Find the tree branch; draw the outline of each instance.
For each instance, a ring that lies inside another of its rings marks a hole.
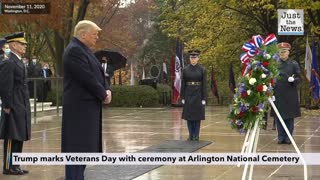
[[[232,10],[239,13],[239,14],[244,15],[253,19],[256,20],[259,25],[260,23],[260,27],[261,27],[265,30],[266,30],[264,22],[256,17],[257,16],[252,15],[249,13],[245,13],[239,10],[229,6],[225,5],[222,5],[226,8]]]
[[[99,24],[99,25],[101,28],[105,27],[105,25],[109,23],[116,13],[118,12],[120,4],[120,1],[117,2],[111,6],[110,7],[107,11],[106,9],[106,12],[104,16],[101,20]],[[107,16],[110,10],[111,11],[112,9],[114,9],[111,15],[109,15],[111,16],[107,18]]]

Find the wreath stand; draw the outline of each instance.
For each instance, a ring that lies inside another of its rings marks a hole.
[[[244,142],[242,147],[241,154],[246,153],[250,154],[251,153],[256,153],[257,146],[259,137],[260,129],[258,126],[260,121],[256,121],[253,129],[249,129],[246,134]],[[284,122],[272,99],[269,96],[268,100],[275,112],[284,129],[296,151],[301,159],[302,162],[304,167],[304,180],[307,180],[307,166],[305,161],[301,153],[294,140]],[[243,172],[242,176],[242,180],[246,179],[249,164],[250,163],[246,162]],[[252,180],[252,178],[254,163],[251,163],[250,168],[248,179],[248,180]],[[240,164],[238,164],[239,168]]]

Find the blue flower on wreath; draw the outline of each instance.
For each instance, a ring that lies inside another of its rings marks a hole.
[[[275,54],[271,57],[277,62],[281,61],[280,60],[280,58],[279,54]]]
[[[243,83],[241,83],[239,87],[239,92],[242,93],[246,91],[245,84]]]
[[[244,122],[240,119],[239,119],[235,121],[235,124],[239,126],[241,126],[243,123]]]
[[[248,110],[248,108],[245,104],[241,104],[239,108],[240,112],[244,112]]]
[[[257,105],[258,110],[262,111],[264,109],[265,105],[262,103],[261,103]]]

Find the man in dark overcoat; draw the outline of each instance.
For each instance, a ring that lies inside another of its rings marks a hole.
[[[41,76],[43,79],[44,80],[39,82],[40,90],[38,93],[39,94],[38,99],[39,102],[45,102],[47,99],[48,93],[51,89],[51,80],[46,79],[49,78],[52,76],[52,72],[50,68],[48,63],[44,63],[41,72]]]
[[[26,69],[21,59],[22,55],[25,53],[27,45],[23,32],[6,36],[7,44],[8,42],[11,50],[9,58],[1,62],[2,63],[1,73],[6,75],[1,76],[2,80],[0,81],[5,81],[6,86],[2,87],[2,106],[0,126],[0,138],[4,139],[3,174],[10,175],[21,175],[29,172],[21,169],[19,165],[12,165],[12,153],[21,153],[23,148],[23,142],[31,139],[31,113],[30,108],[29,95],[26,78],[27,78],[27,74]]]
[[[301,80],[300,74],[301,74],[300,68],[297,62],[289,59],[289,55],[291,47],[290,43],[283,42],[278,44],[278,47],[280,51],[280,59],[281,59],[279,67],[278,66],[279,72],[279,77],[276,82],[274,90],[275,104],[291,135],[293,134],[294,126],[294,117],[300,117],[301,115],[298,92],[298,86]],[[278,135],[278,144],[291,144],[289,138],[275,113],[273,111],[272,113],[276,120]]]
[[[37,57],[35,56],[33,56],[31,62],[29,63],[28,72],[30,76],[28,77],[35,78],[41,78],[42,76],[42,70],[41,65],[38,61]],[[36,97],[34,94],[34,85],[35,81],[33,80],[27,85],[30,85],[29,90],[32,90],[32,92],[30,92],[31,97],[33,98],[37,98],[37,101],[41,102],[42,96],[41,98],[42,92],[42,87],[43,81],[39,80],[36,81]]]
[[[188,140],[194,141],[198,141],[199,139],[201,120],[205,120],[205,108],[207,97],[207,74],[205,68],[198,64],[200,51],[195,49],[189,51],[190,57],[190,64],[185,67],[182,72],[181,93],[182,102],[183,106],[182,119],[186,120],[189,132],[189,136]]]
[[[106,79],[109,85],[111,86],[111,80],[114,74],[114,69],[112,65],[110,63],[110,59],[108,59],[108,58],[104,56],[103,58],[102,56],[101,62],[102,66],[105,76]]]
[[[95,45],[98,38],[98,33],[101,29],[94,23],[87,20],[79,21],[75,28],[74,33],[74,37],[66,48],[63,57],[63,66],[64,82],[63,97],[62,134],[62,152],[78,152],[85,153],[102,152],[102,103],[108,104],[111,100],[111,92],[109,86],[105,80],[103,70],[99,61],[95,56],[90,48],[91,48]],[[66,165],[65,174],[67,180],[84,180],[84,175],[85,165]]]

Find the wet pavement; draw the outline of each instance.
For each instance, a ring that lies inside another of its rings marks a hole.
[[[136,152],[153,145],[158,144],[165,140],[187,140],[188,134],[185,121],[181,120],[181,108],[109,108],[104,110],[103,131],[103,146],[105,152]],[[206,109],[206,120],[202,122],[200,139],[214,142],[213,143],[196,151],[202,153],[221,153],[232,152],[237,153],[241,151],[244,135],[240,134],[231,128],[227,119],[228,107],[208,106]],[[178,179],[189,180],[207,180],[211,179],[224,180],[228,180],[241,179],[243,167],[231,166],[224,165],[218,166],[162,166],[134,179],[137,180],[174,180]],[[33,119],[32,132],[32,140],[24,143],[24,152],[60,152],[61,120],[61,116],[53,112],[39,113],[37,119]],[[301,152],[316,153],[320,153],[320,111],[304,111],[303,116],[295,120],[294,138]],[[303,179],[303,166],[254,166],[253,179],[299,180]],[[0,180],[49,180],[62,179],[64,172],[64,166],[23,166],[23,169],[29,170],[30,174],[19,176],[7,176],[0,174]],[[277,145],[277,132],[272,129],[272,122],[270,118],[267,130],[261,130],[257,152],[295,152],[293,145]],[[308,179],[316,180],[320,180],[320,166],[308,166]],[[3,141],[0,141],[0,165],[2,168],[3,162]]]

